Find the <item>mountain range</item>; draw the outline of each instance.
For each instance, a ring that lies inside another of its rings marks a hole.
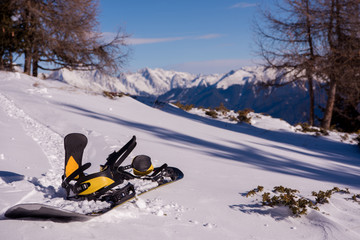
[[[66,69],[62,69],[51,74],[48,78],[65,82],[74,86],[92,91],[99,91],[122,92],[134,96],[139,96],[153,99],[162,102],[180,102],[183,104],[192,104],[198,107],[216,107],[222,104],[226,107],[235,111],[247,108],[253,109],[256,112],[268,114],[274,117],[283,119],[292,124],[303,122],[308,120],[310,102],[305,82],[291,83],[281,87],[266,86],[267,82],[274,80],[279,84],[287,81],[281,77],[281,73],[271,69],[266,69],[262,67],[246,67],[223,74],[218,74],[206,75],[172,71],[161,69],[153,69],[145,68],[133,73],[122,73],[117,76],[111,76],[100,72],[96,70],[88,71],[71,71]],[[325,100],[325,94],[319,93],[316,97],[316,106],[322,105]],[[322,115],[320,110],[317,106],[315,110],[317,115]]]

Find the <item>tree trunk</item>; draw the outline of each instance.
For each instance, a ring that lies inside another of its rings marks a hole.
[[[314,55],[313,36],[312,29],[313,27],[310,18],[311,12],[310,14],[309,0],[307,0],[306,2],[305,0],[306,14],[306,23],[307,39],[307,43],[309,47],[310,55],[310,57],[306,72],[308,83],[309,95],[310,99],[310,103],[309,110],[310,108],[309,114],[310,112],[309,121],[309,125],[312,126],[314,125],[314,118],[315,120],[314,111],[314,99],[313,78],[313,66],[315,57]]]
[[[31,55],[29,50],[26,50],[25,53],[24,68],[24,73],[26,73],[26,74],[30,75],[31,71]]]
[[[314,125],[315,116],[314,111],[314,93],[313,84],[313,80],[311,76],[308,76],[309,87],[307,88],[309,88],[310,104],[310,110],[309,121],[309,125],[312,126]]]
[[[330,128],[333,111],[335,102],[336,90],[337,85],[335,80],[332,78],[330,81],[330,87],[328,91],[328,96],[327,103],[324,115],[322,122],[322,126],[324,129],[328,129]]]
[[[4,54],[2,53],[0,53],[0,70],[3,70],[4,68],[4,64],[5,66],[4,61]]]
[[[13,61],[13,56],[11,52],[9,54],[9,70],[12,71],[14,70]]]
[[[32,63],[32,75],[35,77],[39,76],[38,75],[38,54],[36,53],[34,53]]]
[[[27,38],[24,42],[25,46],[24,47],[24,73],[28,74],[29,76],[31,73],[32,51],[33,37],[31,22],[32,15],[30,11],[31,4],[31,0],[28,0],[24,2],[26,6],[25,10],[24,27],[24,33],[26,34]]]

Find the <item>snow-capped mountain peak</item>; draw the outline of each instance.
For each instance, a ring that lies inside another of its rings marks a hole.
[[[260,83],[275,79],[279,82],[287,80],[282,78],[280,73],[272,69],[265,69],[262,67],[245,67],[240,69],[230,71],[224,74],[199,75],[156,68],[156,69],[145,68],[133,73],[124,73],[116,77],[109,76],[95,71],[71,71],[63,69],[52,74],[49,78],[59,80],[81,88],[90,89],[93,91],[102,91],[123,92],[131,95],[156,97],[158,100],[168,102],[179,101],[185,104],[194,104],[197,106],[216,107],[223,103],[227,108],[237,110],[248,108],[253,109],[258,112],[263,112],[271,115],[275,117],[282,118],[291,123],[295,123],[307,121],[309,101],[306,88],[302,85],[291,84],[281,88],[270,88],[266,89],[258,85]],[[294,110],[293,106],[297,106],[296,110],[298,114],[293,114]]]
[[[114,91],[122,91],[129,94],[140,95],[153,95],[157,96],[176,88],[189,88],[203,86],[205,87],[215,85],[216,88],[226,89],[230,86],[238,84],[243,84],[243,81],[247,79],[255,79],[257,75],[262,74],[262,69],[253,68],[249,70],[258,72],[258,74],[254,74],[250,71],[245,69],[233,70],[225,74],[197,75],[189,73],[166,70],[158,68],[155,69],[145,68],[133,73],[122,73],[116,78],[99,73],[95,71],[72,71],[65,69],[56,72],[50,75],[49,78],[67,82],[73,85],[91,86],[93,84],[93,89],[104,89],[107,87]]]

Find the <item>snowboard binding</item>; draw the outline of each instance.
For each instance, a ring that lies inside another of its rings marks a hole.
[[[71,133],[64,138],[65,156],[65,163],[64,174],[62,178],[62,186],[66,191],[67,195],[67,199],[82,200],[86,199],[91,200],[109,201],[114,204],[118,204],[127,200],[135,196],[135,191],[134,186],[130,183],[125,184],[125,180],[140,179],[155,181],[160,185],[170,181],[175,180],[178,176],[165,164],[158,168],[154,168],[150,157],[145,155],[139,155],[135,157],[130,165],[122,166],[121,165],[135,147],[137,145],[135,136],[118,151],[115,151],[109,155],[105,164],[100,166],[100,172],[85,175],[84,171],[90,167],[91,163],[82,164],[82,159],[84,150],[87,144],[87,138],[83,134],[77,133]],[[132,168],[132,173],[128,171]]]

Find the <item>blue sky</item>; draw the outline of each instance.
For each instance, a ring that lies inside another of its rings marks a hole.
[[[100,10],[99,15],[100,31],[110,35],[120,28],[132,36],[127,40],[131,50],[129,59],[123,71],[136,71],[144,67],[159,68],[196,73],[224,73],[244,66],[255,65],[257,57],[254,53],[256,49],[252,28],[253,21],[259,5],[263,0],[248,0],[244,1],[228,0],[100,0]]]

